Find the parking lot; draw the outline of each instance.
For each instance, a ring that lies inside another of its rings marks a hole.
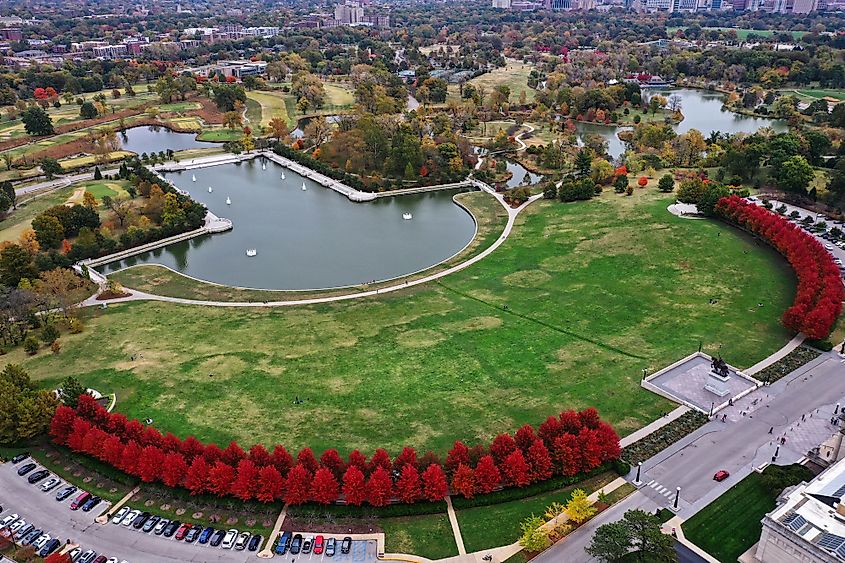
[[[62,488],[63,484],[49,492],[41,492],[40,483],[34,485],[28,484],[26,476],[17,476],[17,469],[29,461],[15,465],[8,463],[0,464],[0,504],[3,508],[0,518],[16,513],[63,542],[67,539],[79,544],[83,550],[91,549],[102,555],[113,557],[133,563],[187,561],[200,562],[237,562],[258,561],[254,552],[226,550],[200,545],[190,544],[170,538],[145,534],[136,530],[110,524],[102,525],[93,522],[97,516],[107,510],[110,505],[103,501],[91,512],[70,511],[70,504],[78,493],[61,502],[56,501],[56,492]]]
[[[377,542],[373,540],[368,540],[364,541],[353,541],[350,553],[346,554],[340,553],[339,544],[334,557],[326,557],[325,554],[304,554],[300,553],[295,555],[287,554],[274,556],[274,561],[293,563],[297,562],[302,563],[332,563],[336,562],[357,563],[369,563],[377,561]],[[308,536],[312,537],[317,534],[311,533],[302,533],[303,536]],[[339,543],[342,537],[337,537]]]

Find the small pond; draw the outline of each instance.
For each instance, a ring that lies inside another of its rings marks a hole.
[[[102,267],[105,274],[135,264],[160,264],[192,277],[220,284],[250,288],[296,290],[341,287],[398,277],[430,267],[456,254],[470,242],[475,232],[475,222],[471,215],[452,200],[456,190],[382,198],[368,203],[353,203],[344,196],[300,176],[270,161],[253,160],[237,165],[225,165],[169,174],[168,178],[217,215],[233,220],[234,229],[226,233],[204,236]],[[246,249],[257,249],[257,257],[247,257]],[[403,219],[403,213],[412,213],[412,220]]]
[[[149,154],[169,150],[178,151],[192,149],[219,147],[219,144],[200,141],[196,141],[196,133],[178,133],[162,127],[154,126],[141,126],[127,129],[119,134],[122,149],[134,152],[139,155],[145,153]]]

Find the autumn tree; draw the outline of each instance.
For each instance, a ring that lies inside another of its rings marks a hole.
[[[325,467],[320,467],[314,475],[311,487],[312,496],[315,501],[322,504],[329,504],[337,500],[339,493],[339,487],[338,482],[331,470]]]
[[[469,457],[469,449],[460,441],[455,441],[453,447],[447,454],[445,465],[449,472],[453,472],[458,468],[460,464],[465,464],[469,465],[470,462]]]
[[[431,465],[422,473],[422,493],[424,498],[431,502],[441,501],[448,493],[448,486],[446,478],[441,465]]]
[[[162,468],[161,479],[166,486],[173,487],[180,485],[186,476],[189,467],[183,455],[177,452],[171,452],[165,456]]]
[[[212,493],[218,496],[226,496],[231,493],[231,488],[236,476],[234,468],[230,465],[221,460],[216,462],[209,472],[208,483],[208,492]]]
[[[350,461],[350,464],[343,476],[343,493],[347,504],[355,506],[360,506],[367,497],[367,493],[364,474],[357,465],[352,465]]]
[[[542,440],[538,439],[529,447],[526,457],[530,468],[531,480],[535,482],[545,480],[551,477],[553,472],[552,460],[548,449]]]
[[[587,497],[587,494],[581,489],[575,489],[572,493],[570,498],[566,505],[566,511],[570,519],[578,524],[582,523],[590,518],[596,513],[596,509]]]
[[[185,481],[185,487],[190,491],[192,495],[202,494],[208,490],[209,484],[210,468],[208,463],[203,456],[196,456],[192,461],[187,473]]]
[[[272,502],[282,497],[285,483],[284,479],[278,469],[272,465],[265,465],[259,472],[258,481],[255,493],[255,498],[261,502],[268,503]]]
[[[420,499],[422,494],[419,471],[414,464],[408,463],[402,467],[399,479],[397,480],[396,487],[397,494],[402,502],[410,504],[415,502]]]
[[[452,492],[462,495],[465,498],[473,498],[475,491],[475,478],[472,468],[464,464],[460,464],[454,473],[452,479],[451,488]]]
[[[258,485],[259,470],[255,464],[249,459],[243,459],[238,463],[237,470],[237,475],[231,487],[231,494],[245,501],[253,498]]]
[[[315,473],[319,467],[319,464],[311,448],[306,447],[301,450],[300,451],[297,456],[297,463],[300,464],[311,474]]]
[[[138,463],[137,471],[142,481],[149,483],[158,480],[162,473],[162,467],[165,455],[158,447],[150,445],[144,448]]]
[[[335,449],[329,449],[324,451],[320,458],[320,465],[330,470],[336,479],[340,479],[345,470],[345,464]]]
[[[367,482],[368,503],[375,507],[384,506],[388,504],[393,494],[393,487],[390,475],[384,467],[378,466],[371,474]]]
[[[286,483],[286,487],[285,502],[294,505],[306,503],[310,498],[310,490],[312,479],[312,475],[301,463],[297,463],[288,473]]]
[[[503,472],[508,483],[513,486],[522,487],[527,486],[531,481],[530,469],[521,451],[516,448],[500,465]]]
[[[290,133],[288,126],[284,118],[277,116],[269,121],[268,125],[270,130],[271,136],[277,140],[282,142],[286,141]]]

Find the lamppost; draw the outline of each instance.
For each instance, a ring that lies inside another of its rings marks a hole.
[[[711,417],[713,416],[714,406],[715,408],[715,403],[713,402],[711,402],[711,407],[710,412],[708,416]]]
[[[647,368],[642,368],[642,380],[644,380],[646,378],[647,374]]]
[[[635,481],[635,483],[640,483],[641,481],[641,472],[642,462],[638,462],[637,467],[637,473]]]
[[[679,485],[676,489],[676,493],[673,505],[675,510],[678,510],[679,496],[681,488]]]

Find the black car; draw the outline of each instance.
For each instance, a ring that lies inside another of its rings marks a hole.
[[[293,538],[290,547],[289,553],[293,555],[299,554],[302,547],[302,541],[303,539],[301,534],[296,534]]]
[[[149,518],[150,518],[151,514],[145,511],[137,516],[132,523],[132,527],[136,529],[141,529]]]
[[[262,538],[260,535],[253,535],[249,541],[247,549],[253,552],[257,550]]]
[[[38,538],[44,531],[40,529],[34,529],[27,534],[21,539],[20,544],[22,546],[28,546]]]
[[[174,520],[167,525],[164,530],[163,535],[165,537],[172,537],[181,525],[179,521]]]
[[[34,484],[46,478],[50,473],[47,469],[43,469],[33,473],[28,477],[28,481],[30,484]]]
[[[352,538],[348,536],[344,537],[341,543],[341,553],[343,554],[347,554],[351,551]]]
[[[160,516],[154,515],[147,519],[143,526],[142,531],[148,533],[153,529],[160,520]]]
[[[206,527],[200,535],[198,539],[198,543],[205,544],[209,542],[216,530],[212,527]]]
[[[28,458],[30,453],[26,452],[17,455],[12,458],[11,461],[14,465]]]
[[[101,498],[97,496],[93,496],[87,500],[81,508],[83,512],[89,512],[101,502]]]
[[[217,530],[213,535],[209,543],[211,546],[215,547],[219,546],[223,539],[226,533],[226,530]]]
[[[63,501],[76,492],[77,488],[74,486],[68,486],[57,492],[56,497],[56,501]]]
[[[63,544],[57,539],[51,539],[38,553],[38,555],[43,558],[49,555],[56,550]]]
[[[22,476],[28,473],[34,469],[35,469],[36,465],[35,463],[29,463],[19,468],[17,472],[19,476]]]
[[[193,543],[197,539],[200,534],[202,530],[200,526],[195,526],[190,529],[186,534],[183,540],[187,543]]]

